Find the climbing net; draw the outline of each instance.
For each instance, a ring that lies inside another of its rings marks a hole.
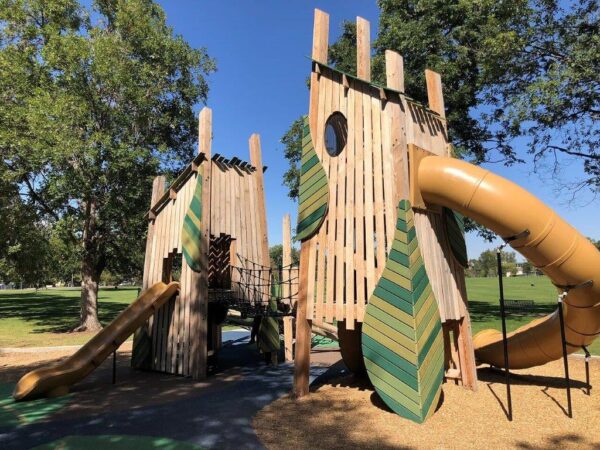
[[[224,303],[230,308],[239,311],[243,317],[272,316],[280,316],[293,315],[298,291],[298,265],[296,264],[274,268],[262,265],[241,256],[236,255],[240,265],[230,266],[230,277],[231,289],[223,290],[213,293],[213,301]]]

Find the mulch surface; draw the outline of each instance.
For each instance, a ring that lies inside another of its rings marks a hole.
[[[540,367],[516,371],[512,381],[512,393],[514,420],[509,423],[504,408],[506,401],[506,389],[503,372],[481,367],[478,371],[479,383],[477,392],[469,391],[452,383],[444,383],[442,399],[437,411],[426,423],[419,425],[398,416],[389,410],[365,380],[357,380],[352,375],[334,379],[314,388],[308,397],[295,401],[288,396],[275,401],[260,411],[254,418],[253,425],[261,440],[268,449],[349,448],[407,449],[499,449],[510,448],[533,449],[600,449],[600,360],[595,359],[590,362],[591,385],[596,385],[587,396],[583,358],[570,357],[572,388],[573,419],[567,418],[562,359]]]

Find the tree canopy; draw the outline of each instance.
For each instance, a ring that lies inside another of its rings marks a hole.
[[[75,0],[5,0],[0,3],[0,147],[3,169],[26,203],[34,207],[44,220],[61,224],[63,235],[80,248],[82,280],[81,328],[97,328],[97,284],[104,269],[123,273],[140,269],[146,224],[143,218],[149,202],[152,178],[161,170],[176,170],[193,155],[197,126],[192,106],[207,99],[208,87],[205,76],[216,68],[206,49],[193,49],[167,25],[163,10],[153,0],[96,0],[88,9]]]
[[[428,102],[423,70],[430,68],[442,74],[450,138],[460,156],[478,163],[496,161],[510,165],[519,162],[533,163],[536,169],[540,163],[550,162],[550,167],[556,174],[562,170],[565,157],[574,158],[581,164],[581,176],[575,179],[577,186],[570,186],[572,193],[582,186],[597,192],[600,185],[600,131],[598,127],[600,115],[600,4],[594,0],[570,1],[540,0],[482,0],[470,2],[455,0],[377,0],[380,10],[378,35],[374,43],[373,78],[378,83],[385,83],[384,53],[388,48],[404,56],[405,83],[407,94],[424,103]],[[345,23],[339,39],[330,47],[329,62],[344,71],[356,73],[356,33],[354,23]],[[293,162],[299,149],[295,140],[287,139],[285,151],[293,169],[297,169]],[[286,172],[285,184],[293,198],[297,195],[296,185],[291,181],[298,171]]]

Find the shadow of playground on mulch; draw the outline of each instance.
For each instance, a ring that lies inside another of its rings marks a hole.
[[[15,318],[34,323],[35,327],[32,332],[36,333],[53,332],[68,332],[76,325],[76,319],[80,313],[79,297],[66,297],[59,294],[51,294],[44,290],[44,293],[29,292],[31,293],[3,294],[0,304],[0,318]],[[98,304],[100,321],[104,324],[111,322],[127,305],[126,303],[110,302],[104,302],[100,300]]]

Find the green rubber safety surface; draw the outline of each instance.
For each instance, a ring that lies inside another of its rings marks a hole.
[[[123,450],[147,450],[151,449],[172,450],[202,450],[202,448],[193,444],[177,441],[162,437],[123,435],[109,435],[87,436],[79,435],[81,436],[68,436],[60,439],[34,448],[48,450],[95,450],[100,449]]]
[[[398,218],[392,247],[386,265],[367,306],[362,328],[362,351],[368,375],[377,392],[386,404],[399,415],[421,424],[434,412],[440,395],[444,372],[444,353],[441,320],[437,303],[428,278],[418,244],[411,205],[404,199],[398,206]]]
[[[8,384],[0,384],[0,428],[14,428],[30,424],[44,419],[66,406],[71,399],[71,395],[51,399],[45,398],[23,402],[15,402],[11,396],[14,390],[15,384],[10,383]]]
[[[308,116],[305,116],[302,144],[301,172],[299,190],[299,204],[296,240],[304,240],[310,237],[317,232],[325,219],[328,208],[328,203],[329,191],[328,180],[324,169],[315,151],[311,135]]]

